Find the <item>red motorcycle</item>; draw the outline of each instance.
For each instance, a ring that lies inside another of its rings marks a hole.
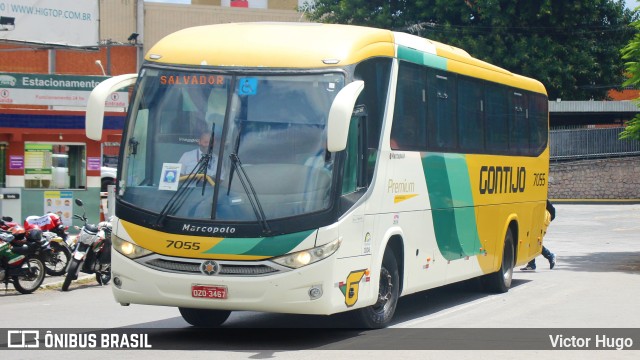
[[[35,242],[41,245],[38,251],[38,255],[45,267],[46,274],[53,276],[60,276],[65,274],[67,265],[71,256],[71,251],[69,246],[58,233],[49,230],[66,231],[57,214],[47,214],[41,217],[35,216],[28,216],[24,223],[26,225],[23,227],[16,223],[9,217],[3,217],[0,221],[0,229],[8,231],[14,236],[14,243],[19,244],[27,239],[31,242]],[[48,230],[43,232],[43,228]]]
[[[27,230],[33,226],[38,226],[41,230],[55,233],[59,237],[63,239],[66,242],[68,238],[68,227],[63,224],[60,216],[54,213],[48,213],[41,216],[34,216],[36,215],[29,216],[25,219],[24,226]]]

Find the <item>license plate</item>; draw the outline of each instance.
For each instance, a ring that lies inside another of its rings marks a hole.
[[[197,298],[223,299],[227,299],[227,286],[196,285],[192,285],[192,297]]]

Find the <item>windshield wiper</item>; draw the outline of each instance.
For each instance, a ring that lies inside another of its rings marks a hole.
[[[256,192],[252,184],[243,167],[238,155],[235,152],[229,155],[231,162],[244,189],[258,221],[262,225],[263,234],[268,236],[272,233],[261,205]]]
[[[187,176],[187,181],[180,184],[176,192],[172,195],[158,215],[154,226],[159,227],[165,220],[169,213],[176,213],[182,206],[186,200],[187,189],[189,189],[200,173],[204,171],[202,190],[202,196],[204,196],[205,188],[206,184],[205,184],[208,166],[213,154],[213,141],[215,126],[213,123],[208,149],[206,154],[203,153],[201,157],[191,171]]]
[[[215,123],[213,123],[210,135],[209,144],[208,143],[207,153],[202,155],[201,159],[199,161],[203,161],[203,164],[197,169],[199,170],[196,175],[200,173],[200,169],[203,171],[202,182],[202,196],[204,195],[207,177],[208,176],[207,171],[209,168],[209,164],[212,158],[213,154],[214,139],[215,131]],[[197,165],[194,169],[198,167]]]

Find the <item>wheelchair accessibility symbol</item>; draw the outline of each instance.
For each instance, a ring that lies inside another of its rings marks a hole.
[[[237,93],[238,91],[238,95],[255,95],[257,92],[258,81],[257,78],[240,78]]]

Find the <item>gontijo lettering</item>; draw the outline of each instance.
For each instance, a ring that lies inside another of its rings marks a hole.
[[[525,167],[516,167],[516,168],[509,166],[481,166],[480,173],[479,190],[480,194],[493,194],[516,193],[521,193],[525,191],[526,169]]]

